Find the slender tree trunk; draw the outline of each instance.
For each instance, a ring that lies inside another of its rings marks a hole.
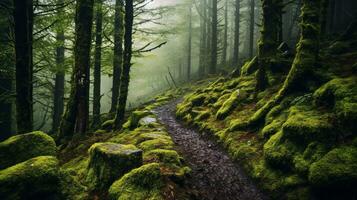
[[[268,82],[266,76],[266,67],[269,66],[269,61],[271,57],[275,55],[277,48],[279,44],[279,38],[280,30],[279,28],[281,13],[282,0],[262,0],[263,16],[262,22],[261,35],[258,47],[259,69],[257,75],[257,79],[256,92],[263,90],[267,87]]]
[[[301,0],[298,0],[297,3],[292,19],[290,25],[288,29],[287,39],[290,41],[292,41],[294,40],[295,43],[295,39],[293,39],[293,30],[295,25],[297,25],[298,18],[301,8]]]
[[[249,58],[251,58],[252,59],[254,55],[254,40],[255,22],[255,0],[250,0],[250,15],[249,32]]]
[[[14,56],[14,53],[12,45],[13,44],[9,36],[12,28],[11,23],[11,18],[10,13],[6,13],[0,12],[0,17],[3,21],[4,24],[0,24],[0,48],[2,52],[0,55],[0,142],[6,139],[11,136],[12,132],[12,110],[13,100],[12,96],[13,88],[13,81],[14,75],[13,73],[15,64],[13,60]],[[11,0],[7,0],[2,3],[9,7],[13,6]]]
[[[124,1],[122,0],[116,0],[115,11],[114,32],[114,49],[113,70],[113,75],[112,96],[112,102],[111,106],[110,113],[115,113],[117,108],[119,95],[119,90],[121,81],[121,77],[123,61],[123,48],[124,26]]]
[[[210,69],[209,65],[211,64],[212,56],[211,57],[212,39],[212,11],[211,6],[212,8],[212,1],[214,0],[207,0],[207,40],[206,45],[207,43],[206,52],[206,73],[209,73],[209,69]]]
[[[86,133],[88,126],[89,104],[89,88],[90,80],[89,82],[90,74],[90,56],[91,38],[93,14],[93,0],[76,0],[76,16],[75,23],[76,21],[75,30],[76,34],[74,50],[74,56],[75,62],[72,77],[72,86],[69,100],[66,107],[66,111],[61,122],[59,136],[60,142],[65,142],[73,136],[73,134],[82,134]]]
[[[212,0],[212,30],[211,55],[211,64],[209,70],[210,74],[215,74],[217,69],[217,65],[218,47],[218,25],[217,0]]]
[[[124,121],[126,106],[128,94],[128,90],[130,78],[131,59],[132,55],[132,34],[134,14],[133,4],[133,0],[126,0],[125,7],[125,23],[124,46],[124,56],[123,69],[121,79],[120,90],[117,113],[116,114],[114,128],[117,129],[121,129],[122,125]]]
[[[65,75],[64,63],[65,51],[65,46],[64,48],[65,37],[63,28],[58,28],[58,30],[56,38],[57,42],[56,53],[56,68],[54,92],[54,97],[53,101],[54,103],[52,125],[52,131],[55,132],[58,130],[63,113],[64,109],[64,97]],[[58,17],[59,19],[63,17],[64,17],[62,8],[58,12]],[[63,0],[59,0],[58,3],[61,4],[63,3]]]
[[[191,62],[192,48],[192,5],[190,5],[189,12],[189,22],[188,39],[188,47],[187,64],[187,80],[189,81],[191,78],[191,64],[192,60]]]
[[[236,0],[235,3],[235,25],[234,38],[234,42],[233,59],[233,65],[236,67],[238,67],[239,57],[239,52],[240,34],[240,0]]]
[[[33,127],[33,99],[32,95],[33,87],[32,82],[33,76],[32,53],[33,9],[33,4],[32,0],[14,0],[14,7],[15,39],[16,67],[16,107],[17,133],[24,133],[32,131]]]
[[[226,64],[227,58],[228,39],[228,0],[225,1],[224,19],[224,34],[223,45],[222,58],[221,65],[224,66]]]
[[[320,4],[321,9],[320,20],[321,28],[321,32],[320,36],[323,38],[326,34],[327,30],[327,21],[328,17],[327,16],[329,4],[329,0],[321,0],[321,6]]]
[[[200,26],[201,31],[200,40],[200,47],[199,66],[199,76],[200,78],[204,76],[205,70],[206,60],[207,42],[207,9],[206,0],[201,0],[201,11],[202,15],[200,19]]]
[[[96,37],[95,46],[94,67],[94,71],[93,102],[93,117],[92,128],[96,128],[100,125],[101,121],[100,116],[101,102],[100,104],[101,96],[101,67],[102,35],[102,20],[103,16],[102,9],[102,0],[97,0],[96,7]]]

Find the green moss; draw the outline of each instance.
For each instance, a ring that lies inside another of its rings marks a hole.
[[[281,106],[276,106],[278,107],[274,107],[271,112],[267,114],[266,121],[267,125],[262,129],[261,133],[262,137],[267,139],[271,136],[279,131],[286,120],[287,116],[287,112],[282,112],[277,116],[275,116],[279,109],[279,112],[281,108]]]
[[[306,143],[317,140],[329,142],[335,140],[336,136],[331,123],[329,123],[331,116],[329,113],[322,113],[310,107],[306,106],[294,106],[290,108],[290,112],[287,121],[283,125],[284,137],[288,138],[291,140],[298,142],[302,142]]]
[[[182,118],[192,110],[192,104],[191,102],[187,103],[183,102],[183,103],[177,105],[176,111],[176,115],[178,118]]]
[[[243,90],[235,90],[230,96],[223,104],[217,112],[216,114],[216,118],[221,120],[227,117],[234,108],[236,107],[240,100],[242,100],[246,98],[247,96],[246,92]]]
[[[140,119],[141,119],[151,114],[151,112],[147,111],[141,111],[137,110],[137,111],[132,112],[128,120],[123,126],[123,128],[127,129],[131,129],[132,130],[138,127]]]
[[[211,115],[211,111],[209,110],[205,110],[207,111],[202,111],[198,113],[198,114],[194,119],[194,121],[198,121],[198,122],[208,119]]]
[[[142,151],[138,149],[133,145],[123,145],[112,143],[95,143],[89,150],[89,154],[90,158],[87,166],[88,171],[86,179],[91,189],[104,190],[110,186],[115,180],[121,177],[126,173],[132,169],[142,165],[143,161],[142,155]]]
[[[182,159],[177,152],[173,150],[159,149],[154,149],[144,154],[144,160],[152,162],[156,162],[164,164],[164,165],[169,166],[178,167],[182,165],[181,162]]]
[[[243,76],[251,74],[255,72],[258,68],[258,58],[256,57],[254,57],[251,61],[247,62],[242,66],[241,71],[241,76]]]
[[[153,164],[148,164],[141,167],[133,170],[125,175],[120,179],[113,183],[109,190],[109,199],[112,200],[159,200],[164,199],[161,194],[161,190],[163,186],[160,170],[159,164],[155,163],[151,163]]]
[[[38,131],[35,132],[19,135],[14,136],[0,143],[0,169],[3,169],[13,165],[24,161],[34,157],[41,156],[56,156],[57,152],[56,145],[53,138],[42,132]]]
[[[107,130],[111,130],[113,127],[115,120],[113,119],[109,120],[108,120],[102,123],[102,126],[101,124],[102,129]]]
[[[273,135],[264,145],[264,157],[268,164],[274,167],[286,170],[291,168],[292,164],[293,157],[297,150],[295,145],[289,141],[283,139],[283,131],[279,131],[279,132]]]
[[[40,156],[20,163],[13,166],[0,171],[0,199],[7,200],[34,199],[62,199],[61,195],[60,186],[59,172],[58,161],[55,157],[49,156]]]
[[[148,151],[156,149],[172,149],[174,144],[173,143],[171,140],[161,138],[157,138],[157,139],[148,140],[143,142],[138,145],[139,148],[145,151]]]
[[[316,162],[312,164],[309,170],[309,180],[312,185],[316,187],[330,187],[332,188],[337,187],[353,188],[357,182],[357,147],[350,147],[346,146],[346,147],[335,148],[326,154],[323,158]]]
[[[214,108],[220,108],[224,103],[231,95],[232,94],[225,94],[221,96],[217,101],[217,103],[216,101],[213,105]]]

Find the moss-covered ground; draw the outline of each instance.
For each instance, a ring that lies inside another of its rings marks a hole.
[[[198,87],[194,92],[185,95],[183,102],[177,105],[176,116],[188,125],[209,133],[229,152],[230,156],[242,165],[246,171],[266,193],[274,199],[331,199],[352,198],[356,196],[357,171],[356,158],[356,149],[357,95],[357,77],[354,71],[357,53],[356,51],[341,50],[338,54],[332,54],[330,50],[333,45],[321,51],[321,57],[316,74],[317,80],[306,90],[298,90],[291,92],[278,104],[271,109],[265,118],[252,126],[247,126],[253,115],[268,102],[272,100],[282,86],[286,75],[286,70],[268,70],[269,88],[257,94],[254,90],[256,85],[254,68],[247,69],[250,63],[245,65],[240,78],[221,78],[202,87]],[[288,62],[275,60],[282,67],[289,68]]]

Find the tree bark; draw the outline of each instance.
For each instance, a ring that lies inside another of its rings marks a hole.
[[[20,133],[24,133],[29,132],[33,130],[33,86],[32,82],[33,76],[32,51],[32,47],[33,17],[33,4],[32,0],[14,0],[14,20],[15,43],[16,65],[16,110],[17,132]]]
[[[269,61],[271,57],[275,55],[279,42],[280,28],[279,28],[281,20],[282,12],[281,5],[282,7],[282,0],[262,0],[263,15],[262,22],[261,35],[258,46],[258,55],[259,67],[257,77],[256,92],[262,91],[266,88],[268,84],[266,76],[266,70],[265,68],[269,65]]]
[[[234,40],[233,58],[233,63],[234,67],[238,67],[239,57],[239,52],[240,34],[240,0],[236,0],[235,3],[235,23]]]
[[[249,32],[249,58],[252,59],[254,55],[254,40],[255,22],[255,0],[250,0],[250,15]]]
[[[65,36],[63,28],[57,28],[60,30],[58,30],[56,38],[58,46],[56,48],[56,68],[54,92],[54,97],[53,101],[54,103],[52,123],[52,131],[55,132],[58,130],[63,113],[64,109],[64,98],[65,76],[64,61],[65,53],[65,49],[64,44],[65,40]],[[63,15],[63,11],[61,8],[58,13],[58,18],[61,18],[65,15]],[[61,4],[63,3],[63,0],[59,0],[58,3]]]
[[[89,104],[89,82],[90,75],[89,71],[90,67],[90,54],[91,38],[93,14],[93,0],[76,0],[76,16],[75,23],[76,21],[75,30],[76,34],[74,50],[74,56],[75,62],[72,77],[72,86],[69,100],[66,107],[66,111],[61,122],[59,136],[60,142],[65,142],[73,136],[73,134],[82,134],[86,133],[88,126]]]
[[[201,31],[200,40],[200,47],[199,66],[199,76],[200,78],[204,76],[205,70],[206,61],[207,41],[207,4],[206,0],[201,0],[201,7],[202,15],[200,19],[200,26]]]
[[[190,5],[189,10],[189,19],[188,36],[188,45],[187,62],[187,72],[186,77],[188,81],[191,79],[191,63],[192,47],[192,5]]]
[[[120,90],[119,98],[115,120],[114,127],[116,129],[121,129],[124,121],[126,106],[128,94],[128,90],[130,78],[131,59],[132,55],[132,34],[134,14],[133,4],[133,0],[126,0],[125,7],[125,22],[124,45],[124,56],[123,69],[121,77]]]
[[[111,106],[110,113],[115,113],[117,108],[119,95],[119,91],[121,80],[122,69],[123,61],[123,48],[124,26],[124,1],[122,0],[116,0],[115,11],[114,32],[114,49],[113,70],[113,75],[112,96],[112,102]]]
[[[97,128],[101,123],[100,115],[101,105],[100,101],[101,99],[101,68],[102,46],[102,20],[103,16],[102,7],[103,1],[101,0],[97,0],[96,5],[96,37],[95,46],[94,67],[94,73],[93,94],[93,119],[92,126],[93,128]]]
[[[216,73],[217,65],[218,47],[218,25],[217,0],[212,0],[212,24],[211,22],[212,27],[211,50],[211,62],[209,70],[210,74],[214,74]]]
[[[226,64],[227,58],[228,39],[228,0],[225,1],[224,19],[224,34],[223,43],[222,58],[221,65],[224,66]]]

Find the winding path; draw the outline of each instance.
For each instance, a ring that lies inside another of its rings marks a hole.
[[[228,157],[227,153],[222,150],[215,142],[203,137],[194,130],[187,128],[175,119],[174,111],[178,102],[178,99],[154,110],[160,122],[164,124],[184,158],[188,163],[192,170],[192,174],[189,178],[188,183],[193,190],[197,192],[197,199],[204,200],[256,200],[267,199],[254,185],[243,172],[241,168]]]

